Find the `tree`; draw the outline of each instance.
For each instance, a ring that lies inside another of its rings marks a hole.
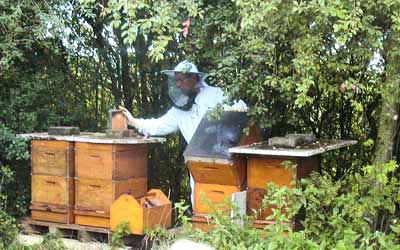
[[[253,122],[264,128],[270,128],[272,135],[281,135],[288,132],[311,132],[322,138],[358,139],[361,143],[349,151],[342,150],[339,154],[327,159],[330,163],[330,172],[339,179],[348,169],[356,169],[372,160],[373,147],[362,143],[377,138],[378,122],[388,112],[378,113],[382,100],[398,99],[398,83],[393,84],[387,91],[383,87],[388,78],[395,76],[388,60],[390,54],[397,55],[397,46],[388,47],[389,35],[397,29],[398,3],[394,1],[245,1],[224,1],[219,3],[203,2],[204,18],[194,20],[191,42],[184,47],[187,54],[200,54],[202,58],[212,71],[216,83],[224,86],[231,99],[244,98],[251,107],[249,112]],[[383,141],[392,143],[394,133],[393,129]],[[391,110],[390,119],[399,111],[390,103]],[[379,125],[382,132],[389,125]],[[360,161],[355,160],[354,154],[359,155]],[[397,59],[392,60],[395,66]],[[384,156],[384,152],[377,153]]]
[[[110,16],[112,27],[121,29],[120,36],[125,44],[137,47],[144,43],[148,45],[135,51],[134,56],[141,55],[140,63],[150,59],[145,65],[184,55],[199,64],[203,70],[211,72],[211,82],[224,87],[230,99],[245,99],[251,108],[249,112],[252,122],[265,129],[267,135],[280,135],[290,132],[311,132],[322,138],[358,139],[361,143],[349,151],[342,150],[339,154],[328,157],[330,172],[339,179],[349,169],[357,170],[360,166],[371,162],[374,149],[369,143],[378,137],[378,126],[382,129],[387,125],[377,125],[382,114],[378,114],[379,107],[388,94],[396,98],[398,92],[382,88],[390,70],[388,55],[395,51],[396,45],[388,49],[389,34],[397,28],[398,2],[389,0],[373,1],[247,1],[178,1],[173,3],[161,1],[143,1],[129,2],[113,0],[104,2],[104,16]],[[192,21],[188,39],[181,37],[180,22],[190,17]],[[142,91],[141,96],[146,96],[153,91],[140,82],[140,90],[148,88],[149,92]],[[145,68],[139,67],[133,77],[142,73]],[[81,3],[91,5],[92,1],[81,1]],[[394,130],[389,137],[393,139]]]
[[[400,100],[399,101],[400,93],[400,80],[399,76],[400,72],[400,56],[399,51],[400,46],[399,27],[392,24],[392,28],[389,34],[386,42],[387,44],[385,52],[387,56],[386,79],[382,87],[382,104],[380,116],[377,145],[374,162],[378,166],[382,167],[383,165],[391,160],[396,160],[396,146],[395,142],[396,134],[399,134],[399,122]]]

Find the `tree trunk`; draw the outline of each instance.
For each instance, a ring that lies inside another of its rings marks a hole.
[[[122,104],[121,103],[122,96],[119,79],[120,71],[120,64],[118,58],[118,53],[113,51],[112,47],[109,43],[108,39],[103,36],[103,32],[105,25],[102,19],[100,18],[101,12],[99,9],[94,9],[95,17],[88,17],[84,16],[84,19],[89,23],[93,30],[94,36],[94,45],[97,49],[99,58],[103,61],[107,69],[108,75],[111,81],[111,90],[114,97],[115,98],[114,102],[115,108]],[[113,66],[112,62],[113,58],[115,63],[115,69]]]
[[[132,90],[131,92],[132,88],[131,85],[132,83],[130,75],[130,69],[128,52],[127,47],[123,42],[122,33],[120,28],[116,28],[115,27],[114,32],[116,35],[118,43],[119,53],[121,68],[121,75],[120,80],[123,91],[123,96],[124,106],[128,108],[129,109],[131,109],[133,101]]]
[[[397,131],[397,125],[399,117],[400,97],[400,42],[399,43],[400,36],[400,32],[392,30],[392,32],[388,37],[386,50],[387,60],[386,80],[385,80],[382,91],[382,101],[381,112],[379,122],[378,135],[375,153],[374,163],[376,166],[381,167],[386,163],[396,157],[394,150],[395,142],[395,138]]]

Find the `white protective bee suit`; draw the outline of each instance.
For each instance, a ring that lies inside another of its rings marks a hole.
[[[225,98],[222,89],[218,87],[214,87],[210,86],[202,80],[200,90],[196,97],[193,105],[190,109],[186,111],[173,107],[164,115],[156,119],[138,119],[138,131],[143,134],[152,136],[165,135],[180,130],[186,142],[189,144],[191,139],[195,132],[202,118],[206,112],[211,110],[224,101]],[[226,106],[227,109],[246,110],[247,108],[246,104],[240,100],[230,107]],[[190,176],[191,199],[193,205],[194,185],[194,181],[192,176]]]

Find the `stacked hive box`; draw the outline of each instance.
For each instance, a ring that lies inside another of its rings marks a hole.
[[[214,209],[213,205],[224,203],[225,199],[230,198],[232,194],[241,191],[243,187],[243,183],[245,179],[245,162],[235,158],[233,161],[221,160],[209,159],[205,158],[196,160],[189,158],[187,163],[191,173],[195,181],[194,198],[194,212],[197,214],[209,214]],[[202,193],[204,193],[204,197],[211,203],[210,205],[202,201]],[[219,208],[225,210],[231,210],[227,203],[226,206]]]
[[[32,198],[31,209],[32,219],[65,223],[73,223],[74,189],[73,181],[74,173],[74,142],[47,140],[32,140],[32,155],[31,159],[32,171]]]
[[[258,212],[254,227],[259,228],[264,228],[265,226],[275,222],[266,220],[267,217],[272,214],[271,209],[267,209],[261,210],[262,206],[262,200],[265,194],[265,190],[267,183],[274,183],[279,187],[286,186],[291,187],[302,178],[306,178],[314,171],[319,169],[319,161],[320,154],[327,151],[344,147],[355,144],[357,141],[345,140],[319,140],[318,142],[312,143],[294,148],[286,148],[270,146],[268,143],[262,142],[244,146],[239,146],[229,149],[229,151],[239,157],[247,158],[247,213],[252,216],[256,210]],[[302,215],[298,214],[292,221],[291,225],[296,227],[298,222]],[[286,161],[291,164],[283,163]]]
[[[261,210],[262,206],[262,200],[264,197],[267,183],[274,183],[279,187],[286,186],[291,187],[295,185],[296,181],[309,176],[311,172],[318,169],[319,165],[319,161],[317,156],[303,158],[271,156],[264,156],[262,157],[253,155],[248,157],[247,162],[247,182],[248,188],[247,192],[248,196],[247,211],[248,215],[253,215],[255,211],[258,211],[257,218],[254,224],[255,227],[261,228],[270,223],[265,219],[272,214],[271,209],[267,209]],[[284,161],[290,161],[293,166],[285,167]]]
[[[247,125],[247,118],[245,113],[241,112],[224,112],[219,119],[212,119],[206,114],[200,123],[184,154],[189,170],[195,181],[194,194],[194,198],[192,223],[194,227],[202,229],[206,231],[210,229],[206,219],[206,215],[213,214],[217,210],[225,212],[230,216],[230,206],[229,202],[232,198],[232,194],[244,190],[246,171],[246,160],[238,157],[233,157],[229,154],[228,149],[233,146],[254,142],[257,138],[255,129],[249,136],[244,135],[243,130]]]
[[[81,225],[110,228],[110,208],[113,201],[117,199],[120,195],[126,193],[135,196],[139,196],[144,195],[147,191],[147,144],[105,144],[81,142],[76,142],[75,163],[76,172],[75,177],[75,223]]]
[[[245,162],[240,159],[234,159],[231,161],[219,159],[214,159],[200,158],[194,159],[187,156],[187,163],[191,173],[195,181],[193,210],[194,214],[192,218],[193,226],[206,231],[209,229],[208,225],[205,220],[205,215],[214,214],[216,209],[221,210],[228,215],[230,214],[230,201],[233,193],[242,191],[246,173]]]

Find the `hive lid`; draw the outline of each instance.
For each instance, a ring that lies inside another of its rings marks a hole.
[[[267,142],[261,142],[255,143],[248,145],[244,145],[230,148],[229,151],[231,153],[242,154],[257,155],[280,156],[306,157],[321,154],[328,151],[350,146],[355,144],[358,142],[355,140],[348,140],[320,139],[312,143],[300,146],[293,148],[288,147],[288,148],[277,147],[269,145]]]
[[[166,138],[156,137],[146,137],[137,135],[136,137],[116,138],[111,138],[107,137],[104,133],[86,132],[82,132],[78,135],[65,136],[57,135],[49,135],[46,131],[45,133],[36,133],[18,134],[17,137],[26,139],[31,140],[54,140],[76,142],[96,143],[103,144],[141,144],[158,143],[162,143],[166,141]]]
[[[185,158],[192,157],[201,157],[225,159],[230,159],[231,155],[228,150],[232,147],[239,145],[239,143],[243,133],[243,129],[248,125],[248,118],[245,112],[224,111],[221,115],[220,119],[215,119],[210,117],[209,112],[203,117],[192,138],[184,153]]]

